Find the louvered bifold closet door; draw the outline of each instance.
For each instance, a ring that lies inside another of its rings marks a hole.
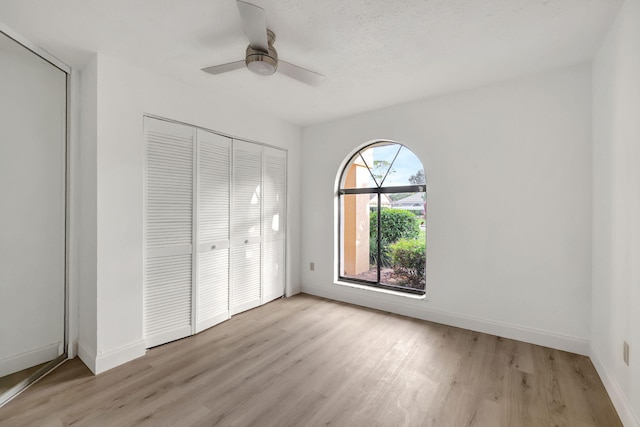
[[[231,158],[231,139],[207,131],[197,130],[198,148],[198,193],[197,234],[198,238],[196,296],[196,332],[199,332],[229,318],[229,255]]]
[[[262,256],[263,294],[262,304],[284,295],[285,285],[285,264],[286,184],[287,152],[276,148],[264,147],[264,175],[263,218],[263,252]]]
[[[230,306],[232,315],[261,305],[261,241],[262,167],[262,149],[260,145],[234,140],[233,145],[233,180],[231,226],[231,268],[232,272],[230,294],[231,302]]]
[[[186,126],[145,117],[146,156],[145,203],[145,259],[144,282],[144,334],[147,347],[155,346],[190,335],[192,331],[192,272],[193,198],[194,130]]]

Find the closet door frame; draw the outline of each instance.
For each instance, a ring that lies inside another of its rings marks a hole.
[[[70,252],[76,249],[72,242],[72,235],[75,235],[75,229],[71,222],[71,188],[70,175],[72,170],[70,166],[72,157],[70,140],[71,118],[72,107],[71,100],[72,73],[72,68],[49,53],[20,35],[0,22],[0,33],[12,40],[61,71],[65,74],[65,128],[62,157],[64,164],[63,170],[64,212],[62,225],[64,232],[63,300],[63,333],[62,350],[60,355],[47,363],[28,377],[17,383],[0,395],[0,407],[16,396],[20,392],[56,367],[68,358],[68,355],[74,353],[70,346],[69,334],[70,326],[70,302],[69,293],[70,271]]]

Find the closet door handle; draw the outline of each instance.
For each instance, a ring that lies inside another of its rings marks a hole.
[[[212,245],[211,247],[212,251],[214,249],[216,249],[216,245]]]
[[[244,241],[245,244],[248,244],[249,242],[248,238],[247,240]]]

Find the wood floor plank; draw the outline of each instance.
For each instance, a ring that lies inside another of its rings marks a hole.
[[[506,426],[621,426],[620,420],[589,358],[543,347],[300,294],[288,299],[281,299],[242,314],[197,335],[148,350],[143,357],[94,377],[77,358],[66,363],[0,409],[0,426],[273,426]]]

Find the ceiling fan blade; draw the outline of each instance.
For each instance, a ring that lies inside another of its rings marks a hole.
[[[268,43],[266,19],[265,10],[258,6],[243,0],[237,0],[237,5],[240,12],[244,30],[249,40],[250,46],[255,49],[259,49],[268,52]]]
[[[240,60],[242,61],[237,61],[229,63],[208,67],[202,69],[202,71],[215,75],[231,71],[245,67],[246,65],[244,60]]]
[[[281,73],[299,81],[310,85],[315,86],[319,85],[325,78],[325,76],[315,72],[292,64],[281,60],[279,60],[278,63],[277,72]]]

